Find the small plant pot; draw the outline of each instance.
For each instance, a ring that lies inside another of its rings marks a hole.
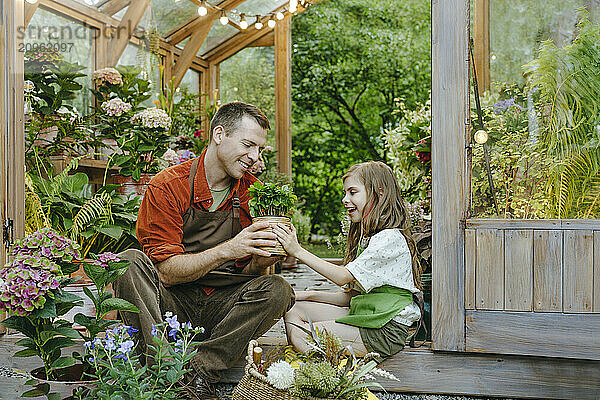
[[[61,398],[72,399],[73,392],[82,387],[90,389],[95,387],[97,381],[93,380],[84,380],[83,373],[83,367],[80,363],[75,365],[58,370],[59,374],[58,380],[47,380],[45,374],[44,367],[37,368],[31,371],[31,376],[40,384],[48,384],[50,388],[49,392],[56,392],[60,394]]]
[[[289,217],[279,216],[262,216],[260,217],[256,217],[252,219],[252,223],[259,222],[267,222],[271,224],[282,224],[287,226],[291,228],[291,220]],[[286,256],[288,255],[281,244],[278,242],[276,246],[268,246],[260,247],[264,250],[270,252],[272,256]],[[272,228],[265,229],[272,232]]]

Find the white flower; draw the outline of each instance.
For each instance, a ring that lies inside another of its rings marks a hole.
[[[133,116],[131,120],[133,123],[137,123],[147,128],[161,128],[165,130],[169,129],[171,125],[171,119],[163,109],[150,108],[142,111]]]
[[[173,316],[173,313],[169,311],[168,310],[165,314],[165,317],[168,318],[169,318]]]
[[[179,159],[179,155],[173,149],[169,149],[163,154],[162,159],[166,161],[171,165],[175,165]]]
[[[114,68],[107,68],[101,69],[93,72],[92,77],[95,82],[101,85],[105,83],[109,83],[115,85],[121,86],[123,83],[121,74]]]
[[[272,364],[267,370],[267,379],[269,383],[278,389],[284,390],[289,388],[293,385],[294,381],[294,369],[288,362],[284,361],[279,361]]]
[[[114,98],[102,103],[101,108],[105,113],[109,115],[118,117],[131,110],[131,105],[123,101],[119,98]]]

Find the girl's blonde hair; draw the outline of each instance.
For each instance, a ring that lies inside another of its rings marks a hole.
[[[379,161],[370,161],[353,165],[343,177],[343,183],[349,176],[356,176],[365,187],[367,202],[364,209],[362,221],[356,223],[352,222],[349,229],[346,253],[344,264],[351,262],[357,257],[357,252],[362,236],[369,238],[384,229],[399,229],[406,239],[412,258],[412,266],[414,285],[422,291],[420,263],[417,256],[416,244],[410,232],[411,224],[407,208],[400,194],[400,190],[392,169],[384,163]]]

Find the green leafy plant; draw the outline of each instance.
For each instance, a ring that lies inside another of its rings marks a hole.
[[[559,48],[550,41],[543,42],[538,57],[524,67],[529,86],[540,91],[540,100],[538,104],[543,130],[539,136],[540,141],[554,162],[549,171],[545,191],[549,202],[550,214],[556,218],[598,218],[600,214],[600,142],[598,134],[600,123],[600,62],[600,50],[597,45],[600,40],[600,24],[590,22],[586,11],[581,11],[579,16],[578,33],[572,44]]]
[[[250,212],[253,217],[264,216],[285,216],[291,212],[297,201],[297,196],[293,194],[291,186],[287,185],[279,186],[273,183],[262,183],[258,181],[249,187],[249,193],[251,198],[249,202]]]
[[[30,173],[33,189],[39,198],[41,209],[53,228],[77,241],[81,247],[82,254],[85,258],[89,252],[100,253],[106,251],[118,252],[127,248],[139,246],[135,235],[135,223],[141,199],[134,195],[126,196],[115,192],[119,185],[104,185],[96,193],[92,194],[87,175],[80,173],[69,175],[77,166],[79,159],[75,158],[60,174],[54,175],[45,169],[43,174],[48,178],[41,177],[42,169],[37,175]]]
[[[83,288],[85,295],[93,302],[95,309],[95,316],[91,317],[78,312],[75,316],[73,321],[87,328],[87,334],[81,334],[86,341],[91,341],[101,332],[118,322],[117,320],[104,319],[110,311],[123,311],[139,313],[137,307],[125,300],[113,297],[111,292],[107,290],[109,286],[126,272],[130,264],[128,260],[121,260],[115,253],[106,252],[97,256],[93,254],[89,255],[95,260],[90,263],[84,263],[83,268],[85,273],[92,281],[96,288],[95,292],[86,287]]]
[[[86,353],[94,367],[92,377],[98,380],[96,386],[88,391],[82,391],[78,394],[78,398],[89,399],[154,399],[158,398],[171,399],[181,398],[182,388],[176,384],[190,369],[186,368],[196,352],[195,347],[198,343],[193,340],[196,335],[204,332],[203,328],[192,328],[190,323],[180,323],[176,317],[167,312],[164,322],[152,327],[152,339],[153,343],[148,345],[150,350],[148,356],[154,361],[141,367],[139,360],[139,355],[134,354],[135,343],[133,339],[134,328],[121,325],[107,331],[106,337],[102,339],[97,338],[84,344]]]

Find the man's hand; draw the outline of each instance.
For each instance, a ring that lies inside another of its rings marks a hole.
[[[258,256],[266,258],[271,258],[269,252],[262,249],[261,247],[268,246],[277,246],[277,237],[274,233],[264,230],[271,225],[267,222],[257,222],[244,229],[233,238],[226,243],[232,259],[242,258],[249,255]]]

